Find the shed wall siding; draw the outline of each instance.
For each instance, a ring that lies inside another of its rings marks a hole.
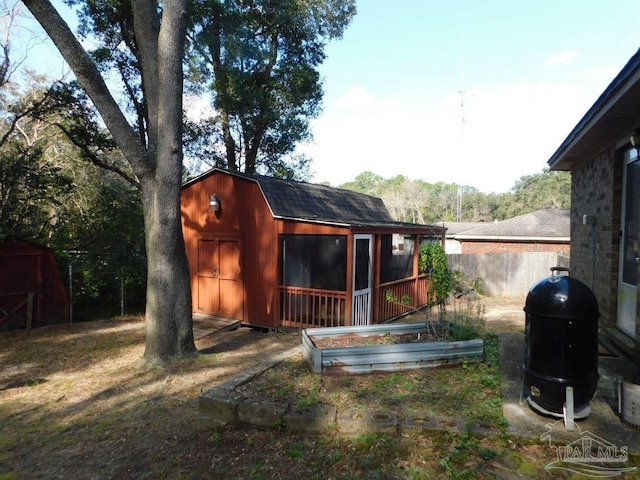
[[[7,239],[0,242],[0,331],[28,327],[28,293],[32,294],[31,328],[60,323],[65,323],[69,321],[69,300],[60,276],[52,249],[31,242],[17,239]]]
[[[572,170],[571,227],[571,275],[579,279],[592,288],[597,298],[601,315],[601,326],[615,326],[616,318],[618,263],[621,193],[621,160],[616,156],[615,148],[611,147]],[[583,225],[583,215],[595,215],[595,225]]]
[[[198,237],[238,237],[241,245],[242,299],[236,299],[243,304],[243,322],[256,325],[275,328],[280,324],[279,271],[279,234],[307,234],[350,235],[350,228],[335,226],[274,219],[258,185],[251,181],[229,175],[213,174],[183,189],[181,200],[183,231],[191,275],[194,312],[198,302],[197,277],[197,249]],[[219,199],[221,206],[219,213],[211,212],[208,206],[210,196],[215,193]]]
[[[273,218],[258,186],[254,183],[234,177],[230,177],[234,184],[238,197],[237,223],[241,228],[243,236],[243,241],[245,292],[245,309],[247,313],[247,323],[276,327],[278,320],[278,291],[277,284],[278,260],[277,223]]]
[[[239,319],[246,323],[273,328],[282,325],[281,311],[280,282],[280,234],[311,235],[343,235],[347,237],[346,290],[343,295],[345,315],[344,322],[349,325],[351,315],[353,282],[353,235],[357,232],[373,235],[374,246],[379,243],[379,235],[395,233],[398,227],[403,234],[426,235],[430,233],[439,238],[443,235],[440,228],[419,225],[401,226],[383,224],[374,226],[362,225],[358,227],[309,221],[302,219],[275,219],[258,184],[249,179],[221,172],[203,176],[183,188],[181,198],[183,232],[191,276],[193,311],[220,315],[224,312],[242,311]],[[216,258],[216,251],[223,239],[240,247],[239,259],[241,275],[235,277],[236,268],[223,268],[232,274],[223,276],[215,260],[203,263],[198,261],[198,242],[206,244],[203,250],[209,259]],[[208,296],[208,292],[216,292],[217,278],[227,280],[224,299],[225,304],[214,295]],[[417,255],[414,275],[408,279],[414,283],[417,292],[420,287],[427,294],[427,281],[417,277]],[[208,199],[215,193],[221,204],[218,212],[210,212]],[[372,272],[379,272],[379,259],[376,255],[372,261]],[[376,305],[379,293],[374,289],[372,301]],[[238,307],[228,300],[230,290]],[[207,300],[199,303],[199,296]],[[202,293],[198,292],[198,286],[202,286]]]
[[[243,304],[243,322],[272,327],[277,326],[278,310],[277,265],[277,222],[273,219],[260,190],[255,183],[227,175],[212,175],[199,182],[193,184],[182,191],[183,230],[191,274],[193,291],[196,295],[194,273],[196,269],[194,262],[197,257],[197,236],[238,236],[241,241],[242,297],[236,300]],[[216,213],[210,211],[208,206],[209,196],[214,193],[219,197],[221,206],[220,211]]]

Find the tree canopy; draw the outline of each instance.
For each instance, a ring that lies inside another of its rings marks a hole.
[[[521,177],[509,193],[495,194],[485,194],[473,187],[439,182],[433,184],[420,180],[413,180],[401,175],[386,179],[369,171],[360,174],[352,181],[339,186],[348,189],[382,198],[392,217],[397,220],[415,223],[431,223],[457,220],[458,207],[460,206],[461,221],[473,222],[502,220],[544,208],[568,208],[570,204],[571,181],[569,173],[545,170],[540,173]]]
[[[47,92],[48,104],[58,104],[61,117],[56,126],[83,159],[121,176],[128,183],[124,189],[139,189],[143,213],[147,267],[146,319],[147,333],[145,359],[154,362],[194,353],[189,274],[181,232],[179,200],[183,173],[183,141],[198,137],[201,146],[215,142],[215,135],[189,135],[192,131],[222,133],[222,143],[201,153],[217,152],[221,144],[228,155],[222,157],[229,168],[289,177],[304,176],[308,159],[291,155],[297,142],[309,138],[308,120],[319,112],[322,89],[317,68],[324,58],[324,47],[330,39],[339,38],[355,13],[354,0],[223,1],[209,0],[194,2],[172,0],[158,4],[144,0],[126,2],[83,0],[68,0],[80,13],[80,33],[92,49],[85,50],[49,0],[27,0],[23,2],[49,35],[77,78],[78,89],[71,85],[57,86]],[[205,119],[191,128],[183,128],[184,73],[188,72],[190,93],[208,94],[217,112],[213,119]],[[91,118],[92,107],[98,111],[108,133]],[[46,174],[45,178],[63,186],[67,178]],[[33,112],[32,118],[45,118],[53,111]],[[189,56],[184,57],[186,40]],[[103,192],[109,199],[110,191]]]
[[[308,121],[319,114],[323,92],[318,68],[325,58],[324,49],[328,41],[339,38],[355,14],[355,0],[258,0],[251,2],[240,0],[198,0],[188,4],[188,36],[185,74],[187,95],[209,99],[211,107],[206,114],[185,117],[184,143],[186,155],[197,163],[254,173],[258,171],[275,176],[303,179],[309,176],[309,158],[293,153],[297,145],[312,138]],[[122,96],[144,142],[148,132],[148,109],[139,73],[141,44],[135,36],[133,25],[133,13],[129,2],[70,0],[80,10],[80,33],[97,43],[91,54],[102,73],[121,86]]]
[[[74,320],[79,320],[119,313],[123,305],[127,311],[143,311],[145,278],[144,229],[138,189],[115,173],[119,167],[127,169],[120,152],[95,121],[95,111],[86,104],[76,104],[76,98],[68,95],[68,86],[57,84],[50,86],[44,79],[35,77],[20,91],[8,88],[0,89],[8,109],[0,109],[0,236],[13,236],[33,240],[51,247],[56,254],[61,273],[66,272],[71,266]],[[121,305],[123,293],[127,294],[127,302]],[[107,171],[97,166],[115,166]]]
[[[250,2],[239,0],[198,0],[191,4],[193,21],[190,26],[189,77],[192,91],[210,95],[215,114],[198,126],[222,147],[207,150],[209,164],[252,173],[259,171],[273,176],[306,177],[309,159],[292,155],[297,144],[310,139],[309,120],[319,113],[323,91],[318,68],[325,58],[324,47],[331,40],[340,38],[356,12],[354,0],[257,0]]]

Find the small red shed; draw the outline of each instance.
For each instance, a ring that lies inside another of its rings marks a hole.
[[[387,291],[397,298],[411,298],[413,307],[425,306],[430,301],[427,275],[418,273],[418,256],[421,243],[444,241],[444,230],[442,226],[413,224],[393,221],[380,198],[326,186],[214,169],[184,184],[181,199],[183,231],[191,275],[193,313],[241,320],[245,324],[274,328],[283,326],[300,328],[378,323],[408,312],[406,307],[387,301]]]
[[[60,278],[53,252],[50,248],[25,240],[14,237],[0,237],[0,331],[44,326],[45,325],[69,322],[69,304],[66,292]]]

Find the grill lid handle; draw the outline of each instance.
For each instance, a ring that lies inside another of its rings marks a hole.
[[[567,274],[570,274],[570,268],[566,267],[558,266],[554,266],[556,267],[551,267],[550,270],[552,273],[553,276],[554,272],[567,272]]]

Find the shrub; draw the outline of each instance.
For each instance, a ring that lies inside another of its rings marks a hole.
[[[463,272],[458,270],[450,271],[451,287],[454,292],[463,295],[473,291],[481,295],[485,295],[483,278],[478,277],[471,279]]]
[[[447,259],[444,249],[440,243],[428,243],[422,245],[420,249],[419,264],[419,273],[423,274],[425,273],[430,274],[432,280],[437,301],[442,302],[447,298],[451,290],[451,280],[450,273],[448,268]]]

